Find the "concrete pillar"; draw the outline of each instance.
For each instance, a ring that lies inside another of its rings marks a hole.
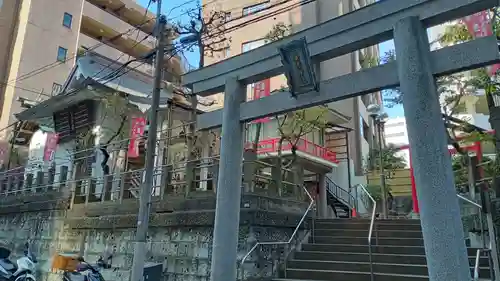
[[[165,134],[164,126],[163,126],[165,118],[165,114],[164,110],[158,110],[158,121],[157,138],[157,142],[155,147],[154,168],[153,191],[153,196],[160,196],[161,190],[163,187],[161,186],[162,178],[162,173],[163,159],[165,156],[164,151],[166,140],[164,136]]]
[[[479,174],[479,170],[477,166],[479,164],[477,156],[469,156],[467,160],[468,170],[468,174],[469,196],[472,200],[476,200],[476,185],[477,179],[481,178],[480,177]],[[477,207],[473,209],[477,210]]]
[[[421,222],[430,281],[446,281],[450,280],[467,281],[471,279],[458,201],[456,194],[450,156],[448,152],[444,125],[441,114],[436,87],[435,80],[431,72],[430,50],[426,30],[417,17],[410,17],[401,20],[395,25],[394,34],[399,78],[402,93],[413,166],[420,208]]]
[[[219,172],[214,230],[213,248],[211,266],[211,281],[236,281],[237,273],[236,269],[237,263],[238,230],[239,228],[242,174],[243,144],[244,132],[242,123],[239,121],[240,111],[240,103],[244,101],[245,97],[245,87],[234,77],[229,77],[226,82],[222,123],[220,162]]]
[[[200,164],[203,166],[200,170],[200,190],[205,191],[207,191],[208,181],[209,169],[210,168],[206,166],[209,165],[210,150],[209,133],[208,131],[204,131],[201,135],[202,154],[201,156],[202,160]]]
[[[327,218],[328,212],[327,194],[326,185],[326,175],[324,174],[320,174],[319,177],[319,184],[318,182],[319,188],[319,200],[318,204],[319,216],[321,218]]]

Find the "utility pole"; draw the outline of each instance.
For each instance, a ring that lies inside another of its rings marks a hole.
[[[161,0],[156,0],[157,4],[157,45],[155,65],[155,70],[154,85],[152,97],[151,112],[148,135],[146,155],[145,180],[140,191],[140,204],[137,223],[136,238],[134,248],[134,253],[131,277],[131,281],[143,281],[143,273],[146,254],[146,241],[149,222],[151,201],[154,177],[155,163],[155,157],[157,138],[158,114],[161,90],[161,86],[163,74],[163,63],[165,48],[165,39],[166,17],[161,14]]]
[[[378,138],[379,144],[379,151],[380,173],[380,185],[381,189],[382,207],[382,218],[387,220],[388,216],[387,201],[387,197],[388,193],[387,192],[386,179],[384,165],[384,146],[383,142],[382,133],[383,120],[381,118],[377,123]]]

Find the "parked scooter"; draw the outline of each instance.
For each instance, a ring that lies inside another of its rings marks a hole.
[[[37,260],[30,248],[29,243],[25,243],[24,257],[19,258],[15,264],[9,260],[9,258],[11,251],[1,246],[0,255],[0,281],[36,281],[34,275],[36,268]]]
[[[105,281],[103,277],[100,272],[101,268],[107,269],[111,268],[111,260],[112,256],[109,255],[104,258],[102,256],[98,258],[97,265],[93,266],[85,261],[83,257],[79,257],[78,260],[79,263],[75,271],[71,272],[66,270],[63,275],[63,281]]]

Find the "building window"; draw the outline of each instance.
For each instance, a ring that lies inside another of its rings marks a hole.
[[[225,22],[228,22],[232,20],[232,13],[230,12],[225,12]]]
[[[388,138],[397,137],[401,137],[405,136],[405,133],[403,132],[399,132],[395,133],[385,134],[385,137]]]
[[[54,95],[56,95],[60,93],[62,88],[62,85],[57,83],[53,83],[52,90],[51,94]]]
[[[393,123],[385,124],[385,128],[390,128],[394,127],[405,126],[405,123],[403,122],[396,122],[398,123]]]
[[[58,48],[57,57],[57,61],[64,62],[66,61],[67,53],[67,49],[62,47],[60,47]]]
[[[68,13],[64,13],[63,20],[63,26],[68,27],[66,28],[71,28],[72,24],[72,15]]]
[[[368,125],[365,121],[361,115],[360,116],[360,133],[363,138],[368,142],[369,142],[369,131],[370,129]]]
[[[261,3],[243,8],[243,16],[245,16],[257,13],[267,8],[269,1],[268,1]]]
[[[247,52],[260,47],[266,44],[266,40],[264,39],[259,39],[261,40],[257,40],[243,43],[242,46],[242,53]]]
[[[230,56],[230,47],[227,47],[222,50],[223,54],[223,58],[229,58]]]

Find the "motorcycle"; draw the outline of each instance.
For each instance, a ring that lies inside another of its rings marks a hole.
[[[37,262],[36,258],[30,249],[29,242],[25,244],[24,256],[18,259],[15,264],[9,260],[10,253],[11,251],[7,249],[2,247],[0,251],[0,281],[36,281],[36,278],[34,276],[35,271]]]
[[[105,281],[100,271],[101,268],[107,269],[111,268],[111,255],[105,258],[101,256],[98,260],[96,266],[93,266],[85,261],[82,256],[77,259],[79,263],[75,271],[65,271],[63,275],[63,281]]]

